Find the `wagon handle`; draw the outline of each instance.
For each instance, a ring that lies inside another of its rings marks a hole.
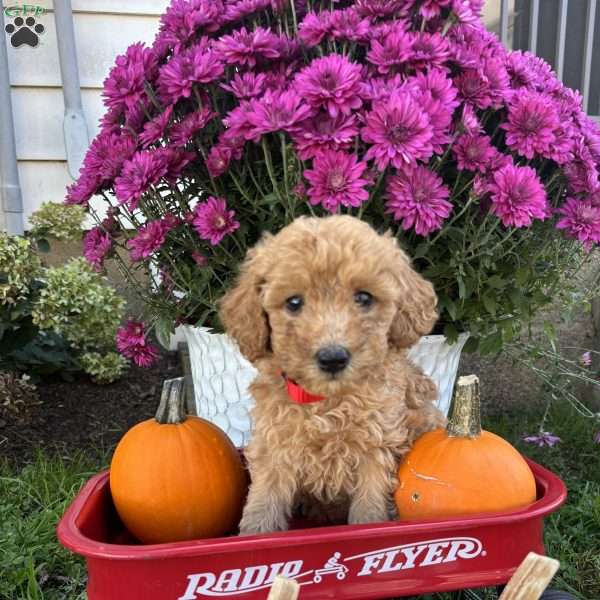
[[[504,589],[499,600],[538,600],[559,568],[559,561],[530,552],[517,569]]]
[[[300,590],[300,586],[296,580],[290,579],[280,576],[276,576],[267,598],[267,600],[297,600]]]

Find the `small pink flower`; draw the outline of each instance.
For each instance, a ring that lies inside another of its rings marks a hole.
[[[582,354],[580,358],[580,362],[582,366],[588,367],[590,366],[592,362],[592,358],[591,353],[590,351],[587,351]]]
[[[561,442],[562,442],[561,438],[549,432],[539,432],[539,435],[532,435],[523,437],[523,441],[530,444],[534,444],[540,447],[546,447],[544,446],[552,447]]]
[[[208,258],[204,255],[199,252],[195,251],[194,250],[191,254],[191,255],[195,263],[199,266],[203,267],[207,265],[208,263]]]
[[[594,436],[593,440],[595,444],[600,444],[600,431],[598,431]]]
[[[107,255],[112,249],[112,241],[109,234],[100,227],[94,227],[87,232],[84,237],[83,242],[84,247],[83,254],[87,261],[98,271],[102,269],[104,260]]]
[[[140,321],[129,320],[124,327],[118,329],[116,337],[116,346],[120,353],[127,358],[133,360],[136,365],[143,367],[148,367],[152,365],[158,357],[158,348],[148,342],[145,332],[145,324]]]
[[[130,254],[132,261],[140,261],[151,256],[155,252],[161,248],[165,240],[167,233],[178,223],[174,216],[169,214],[162,220],[158,220],[149,222],[140,228],[137,236],[129,240],[127,245],[131,249]]]
[[[210,242],[211,245],[218,245],[225,236],[231,233],[239,228],[240,224],[235,218],[235,211],[227,209],[226,203],[225,199],[210,196],[207,201],[197,204],[194,210],[195,218],[194,216],[193,225],[201,238]]]

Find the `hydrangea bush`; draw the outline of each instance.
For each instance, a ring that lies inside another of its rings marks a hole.
[[[75,259],[60,267],[44,268],[35,252],[33,244],[29,239],[0,233],[0,370],[5,369],[29,372],[35,375],[83,370],[99,383],[108,383],[120,377],[127,365],[126,359],[115,351],[115,336],[125,309],[125,302],[83,258]]]
[[[119,259],[125,274],[140,288],[136,270],[148,272],[151,282],[145,290],[150,325],[165,335],[177,322],[217,326],[215,305],[249,247],[266,231],[277,231],[299,215],[345,213],[364,219],[380,230],[391,229],[420,269],[434,284],[440,300],[440,325],[451,340],[463,329],[471,331],[471,346],[491,353],[519,334],[523,325],[567,283],[589,250],[600,241],[600,132],[584,113],[580,94],[562,85],[545,62],[528,52],[508,52],[480,21],[481,0],[174,0],[163,16],[152,47],[136,43],[117,59],[104,84],[105,116],[86,156],[79,179],[68,189],[67,203],[87,206],[93,194],[104,197],[103,211],[95,214],[98,224],[84,237],[84,255],[97,270],[109,256]],[[122,348],[148,363],[148,347],[141,323],[133,322],[120,331]]]
[[[50,238],[63,241],[81,239],[83,224],[85,213],[83,207],[75,205],[66,206],[58,202],[44,202],[38,210],[31,215],[29,220],[31,227],[28,234],[38,241]]]

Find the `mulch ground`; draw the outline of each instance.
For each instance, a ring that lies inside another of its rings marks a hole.
[[[0,456],[18,464],[23,464],[29,461],[39,449],[69,454],[78,450],[103,452],[113,447],[127,430],[139,421],[152,417],[156,411],[163,380],[182,375],[176,353],[165,353],[154,367],[147,369],[132,367],[122,379],[110,385],[96,385],[83,375],[71,382],[58,379],[43,381],[37,384],[40,402],[25,423],[5,419],[0,425]]]

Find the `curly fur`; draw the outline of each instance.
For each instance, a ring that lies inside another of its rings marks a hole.
[[[333,216],[324,218],[300,218],[274,236],[267,236],[248,253],[235,286],[223,297],[220,314],[226,330],[237,341],[243,354],[256,365],[259,373],[250,390],[257,402],[253,410],[254,434],[246,451],[252,482],[240,526],[242,534],[286,530],[294,508],[300,502],[322,517],[334,519],[341,515],[353,524],[389,519],[398,461],[406,453],[419,435],[444,424],[444,417],[434,406],[435,384],[407,359],[407,348],[430,331],[437,318],[434,287],[411,268],[408,258],[390,235],[379,235],[363,221],[347,216]],[[320,370],[314,358],[320,347],[335,343],[348,348],[352,356],[347,368],[333,376]],[[304,388],[327,399],[314,404],[298,405],[288,399],[282,371]],[[291,314],[286,308],[286,298],[299,294],[305,300],[301,312]],[[354,293],[367,290],[376,300],[368,309],[355,304]]]

